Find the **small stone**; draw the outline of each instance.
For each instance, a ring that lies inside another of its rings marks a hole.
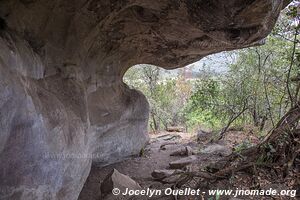
[[[218,144],[213,144],[211,145],[210,145],[204,148],[201,152],[202,153],[210,154],[214,154],[223,156],[227,156],[231,154],[232,152],[233,151],[229,148],[225,146]]]
[[[171,175],[176,171],[174,170],[154,170],[151,174],[153,178],[158,179],[162,179],[167,177]]]
[[[196,161],[197,159],[197,157],[195,156],[190,156],[185,158],[184,158],[174,161],[170,163],[169,164],[171,169],[180,169]]]
[[[176,126],[169,126],[171,127],[167,127],[167,131],[170,132],[184,132],[185,128],[184,127]]]
[[[211,172],[213,172],[223,169],[227,163],[226,161],[218,161],[216,162],[210,163],[207,167],[207,169]]]
[[[179,173],[178,175],[174,175],[167,177],[161,181],[164,183],[169,183],[170,184],[175,183],[180,179],[181,175]]]
[[[188,147],[185,147],[186,151],[186,155],[189,156],[196,154],[195,153],[191,147],[190,146],[186,146]]]
[[[195,154],[195,153],[191,147],[189,146],[185,146],[187,147],[182,147],[176,150],[169,155],[172,156],[190,156],[194,154]]]
[[[203,130],[199,130],[197,133],[197,140],[198,142],[202,142],[208,140],[210,135],[212,134]]]
[[[161,182],[155,182],[153,183],[148,187],[151,189],[158,189],[164,186],[163,185]]]
[[[152,175],[153,178],[158,179],[163,179],[172,175],[175,173],[182,172],[181,170],[154,170],[151,175]]]

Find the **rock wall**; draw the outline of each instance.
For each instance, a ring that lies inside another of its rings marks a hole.
[[[138,153],[147,141],[148,102],[140,92],[128,88],[122,81],[123,75],[130,66],[141,63],[157,65],[168,69],[182,67],[213,53],[261,44],[274,25],[280,11],[288,2],[281,0],[163,0],[159,1],[141,0],[58,0],[54,1],[40,0],[1,0],[0,5],[0,199],[60,199],[69,200],[77,198],[88,175],[92,162],[104,165]]]

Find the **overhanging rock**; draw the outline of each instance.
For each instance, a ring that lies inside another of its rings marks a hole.
[[[148,103],[142,94],[127,87],[122,81],[123,75],[130,66],[141,63],[148,63],[169,69],[181,67],[198,60],[207,55],[222,51],[246,47],[257,44],[268,35],[286,1],[280,0],[165,0],[158,1],[142,0],[60,0],[53,1],[40,0],[1,0],[0,5],[0,199],[77,199],[83,185],[88,175],[92,161],[105,165],[131,155],[137,154],[147,141]]]

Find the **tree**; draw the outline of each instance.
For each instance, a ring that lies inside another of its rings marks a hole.
[[[134,67],[127,72],[124,79],[126,83],[130,85],[136,89],[140,90],[144,93],[148,100],[150,104],[150,119],[149,124],[151,129],[156,132],[156,131],[164,129],[171,125],[184,125],[185,123],[183,117],[182,111],[190,95],[191,85],[183,79],[181,74],[172,79],[168,78],[168,72],[155,66],[147,65],[140,65],[135,67]]]

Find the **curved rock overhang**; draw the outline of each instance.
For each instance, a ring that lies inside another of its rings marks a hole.
[[[1,0],[0,5],[0,189],[0,199],[76,199],[88,175],[92,161],[104,165],[137,153],[147,141],[148,103],[142,94],[127,87],[122,81],[122,77],[128,68],[139,63],[153,64],[167,69],[178,68],[199,60],[207,55],[226,50],[231,50],[260,44],[272,29],[281,10],[289,1],[277,0],[165,0],[158,1],[142,0],[52,0]]]

